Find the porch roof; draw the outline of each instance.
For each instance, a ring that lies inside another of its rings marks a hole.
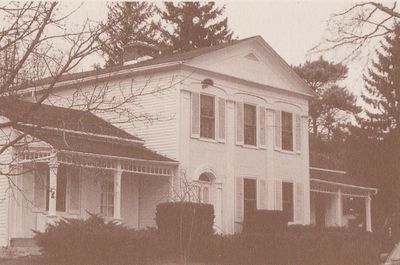
[[[343,171],[328,169],[314,167],[310,167],[310,180],[311,184],[316,182],[321,183],[325,185],[332,186],[339,186],[346,187],[346,189],[355,190],[359,190],[370,191],[376,194],[377,189],[373,187],[356,179],[350,175]]]
[[[95,115],[89,112],[70,108],[67,108],[44,104],[38,104],[17,99],[13,97],[2,97],[0,100],[0,116],[4,116],[16,123],[26,125],[33,125],[42,128],[51,128],[61,130],[66,130],[81,133],[87,133],[112,137],[116,137],[128,140],[142,142],[143,144],[144,141],[133,135],[117,127]]]
[[[173,162],[174,160],[159,154],[145,147],[141,144],[118,140],[98,137],[91,135],[85,135],[57,130],[53,130],[38,128],[32,130],[30,126],[22,126],[20,125],[15,128],[29,134],[38,139],[47,143],[57,150],[62,151],[70,151],[88,154],[103,155],[125,158],[158,161]]]

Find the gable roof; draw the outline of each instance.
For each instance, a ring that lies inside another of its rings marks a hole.
[[[20,100],[13,98],[8,98],[4,97],[0,99],[0,116],[4,116],[12,121],[16,121],[20,124],[27,124],[42,128],[51,128],[59,130],[66,130],[84,133],[116,137],[128,140],[143,142],[141,139],[132,135],[87,111],[76,110],[71,108],[66,108],[43,104],[39,105],[35,103]]]
[[[114,72],[148,66],[162,64],[177,62],[183,62],[205,54],[218,50],[231,46],[253,39],[257,38],[259,36],[251,37],[239,40],[232,40],[232,41],[208,47],[199,48],[184,52],[169,54],[162,55],[158,57],[151,59],[132,64],[116,66],[94,70],[86,71],[75,73],[67,74],[61,77],[59,81],[60,82],[79,79],[92,76],[101,75]],[[33,86],[37,86],[44,85],[48,83],[53,79],[49,78],[43,78],[32,83],[24,85],[24,86],[20,88],[27,88]]]
[[[166,66],[166,64],[180,63],[184,64],[192,59],[223,49],[242,43],[256,41],[260,43],[275,59],[283,68],[296,82],[301,90],[292,92],[298,92],[310,96],[314,96],[315,92],[306,84],[304,80],[300,78],[275,50],[260,36],[255,36],[239,40],[235,40],[217,45],[213,46],[194,49],[190,51],[164,55],[148,60],[143,61],[136,63],[102,69],[81,72],[79,73],[68,74],[61,76],[58,82],[83,79],[84,78],[114,73],[125,70],[145,68],[152,66]],[[20,87],[20,89],[44,85],[48,83],[53,79],[50,78],[45,78]],[[281,86],[280,89],[284,89]]]

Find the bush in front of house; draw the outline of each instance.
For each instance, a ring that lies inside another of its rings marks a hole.
[[[283,211],[271,210],[257,210],[250,214],[245,216],[243,224],[243,233],[264,233],[283,232],[287,227],[288,222],[288,218]]]
[[[192,252],[191,258],[196,261],[208,264],[233,265],[285,265],[289,264],[300,265],[373,265],[379,264],[379,241],[376,236],[366,232],[341,229],[319,229],[307,226],[292,226],[282,232],[276,233],[244,233],[232,235],[217,235],[210,237],[204,242],[199,241],[198,246],[194,247],[198,252]]]
[[[209,204],[187,202],[168,202],[157,205],[156,212],[156,222],[160,236],[169,242],[169,255],[182,256],[188,257],[189,253],[197,251],[195,248],[199,242],[205,241],[205,238],[209,238],[213,235],[214,213],[213,205]]]
[[[92,215],[87,220],[75,219],[62,219],[47,227],[45,232],[35,232],[35,239],[43,254],[47,259],[51,260],[56,264],[94,264],[98,265],[107,264],[145,264],[153,256],[154,246],[158,244],[159,239],[155,230],[141,230],[137,231],[112,222],[105,222],[104,219],[98,216]]]

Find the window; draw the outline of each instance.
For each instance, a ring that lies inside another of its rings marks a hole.
[[[294,220],[294,216],[293,197],[293,183],[283,182],[282,185],[282,207],[283,211],[288,218],[289,222],[291,222]]]
[[[249,145],[256,145],[256,107],[252,105],[244,104],[244,144]]]
[[[215,138],[215,116],[214,97],[205,95],[201,95],[200,98],[200,137],[208,138],[213,139]]]
[[[63,212],[67,211],[66,210],[66,206],[67,186],[67,177],[66,170],[65,166],[59,166],[58,168],[57,179],[56,198],[56,211]]]
[[[293,128],[292,113],[284,112],[282,112],[282,149],[284,150],[293,151]]]
[[[243,193],[244,203],[244,217],[248,216],[255,212],[257,208],[257,189],[256,180],[254,179],[246,179],[246,178],[242,181],[244,181],[244,189]]]
[[[112,217],[114,212],[114,183],[111,181],[106,180],[105,182],[104,180],[101,186],[101,203],[100,210],[101,214],[105,216]]]

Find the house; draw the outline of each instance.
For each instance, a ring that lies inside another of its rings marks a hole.
[[[256,209],[271,209],[282,210],[290,216],[290,223],[307,225],[313,223],[340,226],[344,225],[342,201],[345,196],[357,196],[365,200],[366,218],[366,229],[371,230],[370,201],[376,190],[347,183],[344,176],[334,170],[317,167],[310,168],[308,134],[308,101],[315,94],[259,35],[258,36],[216,46],[145,60],[132,54],[125,57],[131,59],[122,66],[68,75],[62,78],[44,105],[2,133],[3,142],[21,138],[20,144],[2,156],[1,161],[16,176],[1,178],[0,192],[8,195],[0,203],[0,242],[6,246],[12,239],[32,237],[31,229],[43,230],[46,224],[61,217],[84,218],[91,212],[136,228],[154,226],[155,207],[160,202],[175,199],[185,191],[182,184],[189,183],[191,199],[213,204],[215,213],[215,230],[220,233],[233,233],[241,231],[243,218]],[[122,111],[97,110],[96,116],[78,109],[89,97],[99,91],[107,91],[99,98],[108,105],[128,98]],[[21,111],[32,108],[32,103],[20,102],[1,112],[3,119],[12,121]],[[23,90],[26,101],[34,102],[41,94],[42,85],[49,81],[45,79],[28,86]],[[11,179],[18,188],[8,189]],[[325,197],[323,205],[317,196]],[[72,101],[76,108],[69,108]]]

